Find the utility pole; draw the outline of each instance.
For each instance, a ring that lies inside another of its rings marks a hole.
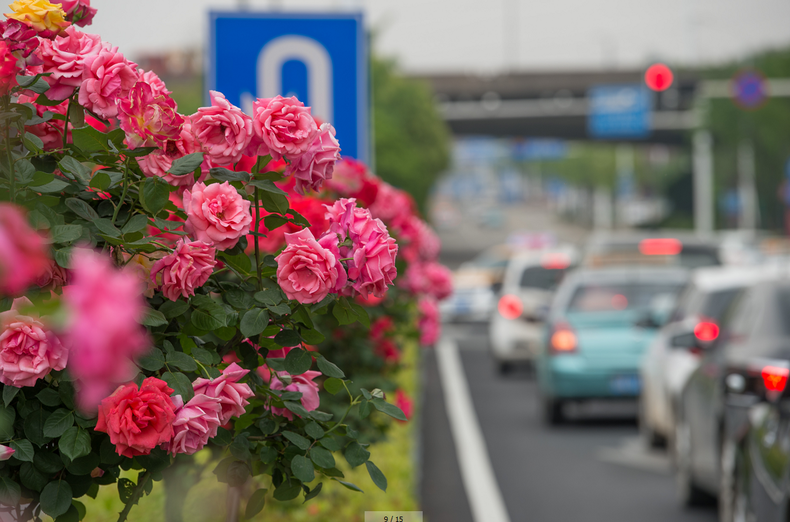
[[[739,228],[745,230],[756,230],[758,223],[758,209],[755,184],[755,158],[753,142],[749,139],[743,139],[739,145],[738,149],[737,158],[740,208],[739,223]]]
[[[696,130],[693,137],[693,186],[694,208],[694,220],[695,232],[699,235],[710,235],[714,230],[713,181],[713,142],[711,134],[708,130]]]

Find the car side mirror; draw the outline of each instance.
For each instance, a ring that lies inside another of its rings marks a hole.
[[[659,328],[661,325],[656,322],[652,316],[652,315],[648,314],[648,315],[641,317],[636,321],[635,326],[642,328],[649,328],[653,329],[655,328]]]
[[[491,284],[491,291],[495,294],[499,294],[502,288],[503,284],[502,282],[496,282]]]
[[[699,349],[700,347],[695,336],[693,332],[685,332],[672,336],[670,340],[670,345],[676,348],[695,349]]]

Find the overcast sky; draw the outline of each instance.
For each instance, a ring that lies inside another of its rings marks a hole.
[[[278,9],[287,11],[360,9],[365,11],[367,25],[377,33],[376,49],[380,54],[397,57],[404,70],[415,72],[451,72],[494,73],[509,69],[532,70],[615,67],[640,67],[653,60],[660,59],[676,64],[694,62],[712,63],[744,56],[751,51],[790,44],[790,0],[386,0],[246,0],[251,9]],[[88,31],[99,34],[131,58],[141,53],[182,48],[202,48],[205,40],[208,10],[232,10],[242,2],[235,0],[91,0],[99,12]]]

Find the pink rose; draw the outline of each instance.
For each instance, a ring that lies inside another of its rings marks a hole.
[[[407,217],[395,219],[392,224],[392,230],[398,237],[402,241],[406,243],[403,249],[403,257],[407,262],[412,263],[419,261],[435,261],[438,257],[441,247],[441,243],[438,237],[428,224],[415,215],[408,215]]]
[[[117,47],[101,48],[98,53],[84,57],[83,81],[80,85],[79,98],[79,104],[105,119],[116,117],[118,113],[117,100],[128,96],[130,91],[137,81],[136,64],[130,62],[119,52]]]
[[[70,276],[68,270],[57,264],[54,260],[50,260],[46,268],[34,283],[41,288],[53,291],[58,291],[68,283]]]
[[[246,400],[254,395],[248,384],[237,382],[249,372],[235,363],[231,364],[223,370],[221,376],[215,379],[198,378],[193,383],[193,388],[196,395],[202,394],[212,398],[218,399],[221,406],[220,424],[224,425],[234,417],[242,416],[245,412],[245,406],[250,403]]]
[[[369,208],[372,216],[379,219],[389,224],[399,216],[410,215],[414,213],[415,207],[413,200],[407,192],[396,188],[385,182],[380,182],[376,198]]]
[[[28,65],[40,65],[40,59],[35,55],[31,58],[31,54],[38,48],[39,44],[36,31],[19,20],[13,19],[7,19],[4,21],[0,22],[0,36],[12,52],[19,51],[22,57],[27,58]]]
[[[4,445],[0,445],[0,461],[5,461],[11,458],[15,452],[16,451],[12,448],[8,446]]]
[[[98,9],[91,7],[90,0],[61,0],[61,6],[66,14],[66,20],[71,22],[79,26],[84,27],[91,24]]]
[[[182,189],[192,187],[196,181],[193,172],[189,172],[183,175],[175,175],[168,173],[174,161],[179,158],[202,150],[193,133],[190,120],[186,118],[177,139],[168,141],[164,144],[163,148],[145,156],[136,158],[141,169],[147,177],[160,177],[172,185]],[[201,175],[198,181],[203,181],[208,175],[209,171],[207,159],[203,161]]]
[[[285,98],[278,96],[268,99],[257,99],[253,104],[253,126],[255,137],[247,154],[251,156],[259,156],[269,154],[275,159],[287,158],[294,159],[307,151],[313,143],[318,131],[317,125],[308,108],[295,97]]]
[[[25,306],[32,306],[32,302],[25,297],[14,299],[12,307],[9,311],[0,313],[0,380],[3,384],[17,387],[34,386],[37,380],[43,378],[53,370],[63,370],[68,360],[68,352],[54,334],[46,328],[44,324],[38,317],[20,315],[18,310]]]
[[[0,40],[0,95],[5,95],[9,93],[11,89],[17,85],[16,76],[19,72],[17,68],[17,59],[12,53],[12,51],[4,41]]]
[[[345,280],[345,273],[337,258],[331,251],[319,244],[308,229],[304,229],[298,232],[290,234],[285,234],[286,246],[282,253],[275,258],[278,264],[277,273],[277,281],[289,299],[294,299],[303,304],[316,303],[322,300],[331,292],[335,290],[339,280]]]
[[[176,102],[166,94],[155,95],[151,86],[141,80],[137,82],[126,97],[118,99],[117,105],[119,124],[121,128],[125,132],[128,145],[132,149],[145,146],[154,146],[161,147],[169,140],[175,140],[179,138],[185,119],[182,115],[178,114]]]
[[[312,380],[321,375],[319,371],[308,371],[303,374],[294,376],[290,376],[287,372],[276,372],[276,377],[273,377],[270,382],[270,389],[275,390],[282,390],[290,392],[301,392],[302,394],[300,401],[305,410],[310,411],[316,410],[320,405],[319,391],[318,384]],[[282,416],[293,421],[294,415],[289,409],[267,406],[274,414]],[[284,383],[290,380],[289,385]]]
[[[50,88],[47,92],[47,98],[54,100],[64,100],[73,94],[74,90],[82,84],[86,58],[97,56],[104,46],[100,36],[84,33],[72,25],[65,30],[65,34],[52,40],[42,39],[38,50],[43,62],[42,72],[52,74],[43,78],[49,83]]]
[[[130,458],[140,455],[147,455],[157,446],[163,443],[169,443],[173,434],[174,409],[170,396],[173,392],[164,381],[154,377],[148,377],[142,382],[139,391],[135,383],[128,383],[116,389],[110,396],[103,399],[99,407],[98,418],[95,430],[108,434],[118,454]]]
[[[40,138],[44,145],[44,150],[47,151],[61,148],[63,141],[63,134],[65,126],[65,121],[53,118],[43,123],[26,126],[26,131],[34,134]],[[18,103],[29,103],[34,105],[38,116],[41,117],[48,111],[57,114],[65,115],[68,108],[68,101],[64,101],[58,105],[49,107],[36,104],[35,102],[38,95],[23,93],[19,95]],[[69,135],[69,142],[71,142],[71,135]],[[71,123],[68,128],[72,128]]]
[[[402,389],[397,389],[395,395],[395,405],[402,410],[407,419],[411,419],[413,412],[413,402],[406,393],[401,390]],[[403,421],[397,421],[400,422],[405,422]]]
[[[175,409],[175,419],[172,424],[173,428],[173,435],[171,440],[162,445],[163,449],[175,455],[179,453],[191,455],[203,448],[211,437],[216,436],[220,424],[219,415],[221,411],[220,399],[197,394],[185,405],[181,396],[177,395],[171,398]]]
[[[201,241],[189,241],[182,237],[176,244],[174,252],[155,262],[151,270],[151,279],[157,282],[158,287],[169,300],[176,301],[180,295],[187,299],[195,294],[195,289],[201,287],[209,278],[217,262],[215,258],[216,251],[214,247]]]
[[[235,188],[226,181],[207,186],[201,182],[195,183],[191,190],[184,193],[183,197],[184,209],[188,217],[185,226],[185,230],[199,240],[213,244],[218,250],[226,250],[236,245],[240,237],[248,233],[252,222],[252,216],[250,212],[251,203],[240,195]]]
[[[66,334],[71,351],[68,370],[77,380],[77,404],[85,411],[91,411],[120,382],[128,381],[138,371],[130,359],[144,354],[150,345],[145,329],[139,325],[146,307],[139,278],[133,271],[114,269],[109,256],[86,249],[74,249],[72,256],[72,284],[64,288],[64,302],[68,308],[70,316]]]
[[[444,266],[436,262],[422,262],[418,261],[410,264],[406,271],[403,286],[410,292],[416,295],[429,295],[438,300],[442,300],[450,296],[453,290],[452,277],[451,272]]]
[[[0,203],[0,295],[16,295],[22,292],[39,278],[46,270],[49,263],[48,249],[43,238],[29,226],[23,209],[11,203]]]
[[[153,89],[154,96],[165,95],[170,95],[171,91],[167,89],[166,85],[154,71],[146,71],[138,68],[137,72],[138,74],[138,81],[141,81],[149,85]]]
[[[306,188],[315,191],[319,190],[326,179],[331,179],[335,162],[340,159],[340,149],[338,141],[334,138],[335,130],[330,124],[326,123],[321,126],[320,131],[311,145],[302,155],[292,159],[291,163],[286,167],[285,174],[294,176],[295,182],[295,191],[303,196]]]
[[[143,295],[149,298],[153,297],[157,286],[151,277],[151,273],[154,262],[153,258],[147,257],[149,255],[155,258],[161,257],[164,252],[158,252],[151,254],[140,254],[132,255],[122,251],[122,256],[125,263],[125,270],[135,274],[141,283],[143,289]]]
[[[438,306],[435,300],[430,297],[422,297],[418,303],[419,316],[418,323],[418,328],[420,332],[420,343],[424,346],[433,346],[438,340],[441,333],[440,314]]]
[[[199,142],[203,145],[210,161],[217,166],[226,166],[240,161],[252,138],[253,128],[251,119],[239,108],[228,102],[222,93],[215,91],[210,91],[211,106],[199,108],[197,112],[191,116],[192,129]]]
[[[367,209],[356,207],[354,199],[342,199],[335,202],[332,206],[326,205],[327,211],[326,216],[330,223],[330,232],[337,233],[341,242],[348,237],[353,245],[339,248],[342,258],[352,258],[347,263],[349,281],[353,289],[366,297],[371,294],[377,297],[382,297],[397,275],[395,263],[398,247],[394,239],[389,234],[386,227],[380,219],[374,219]]]

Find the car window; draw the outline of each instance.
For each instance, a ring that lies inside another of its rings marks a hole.
[[[777,322],[779,323],[778,327],[781,329],[781,333],[786,336],[790,336],[790,289],[783,289],[778,292],[778,301],[779,301]]]
[[[566,273],[566,269],[553,269],[535,266],[525,268],[521,275],[520,282],[520,288],[532,288],[544,290],[552,290],[557,287]]]
[[[572,297],[568,307],[568,312],[600,312],[633,309],[649,309],[652,303],[664,297],[674,298],[684,285],[675,283],[663,284],[630,282],[632,283],[586,283],[578,287]]]
[[[759,302],[757,294],[753,290],[746,293],[734,303],[734,308],[731,313],[731,318],[727,326],[727,331],[730,337],[747,339],[754,330],[759,314]]]
[[[711,249],[696,247],[684,247],[678,257],[680,266],[686,267],[691,269],[712,266],[717,266],[721,264],[718,254],[715,249]]]
[[[739,293],[741,289],[735,288],[724,290],[708,293],[701,301],[699,309],[693,313],[718,321],[723,315],[732,301]]]
[[[701,292],[692,284],[688,284],[680,294],[677,301],[677,306],[671,317],[670,321],[679,321],[689,316],[692,311],[697,307],[703,296]]]

